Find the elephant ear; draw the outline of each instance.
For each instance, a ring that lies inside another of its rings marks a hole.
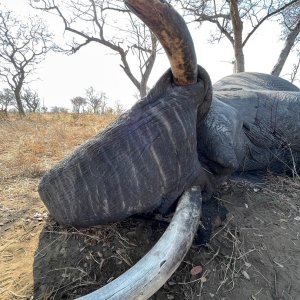
[[[216,157],[216,161],[217,165],[215,166],[216,170],[215,169],[216,173],[219,173],[225,175],[230,174],[236,170],[238,169],[239,165],[236,154],[235,153],[234,148],[231,144],[227,147],[222,149],[221,148],[216,151],[215,150],[214,156]],[[220,145],[216,145],[216,147],[220,147],[224,146],[221,143]]]
[[[201,161],[205,161],[207,166],[214,172],[221,175],[227,175],[238,169],[239,165],[238,158],[235,150],[236,146],[236,139],[238,130],[243,126],[243,122],[238,116],[237,111],[232,107],[216,99],[212,103],[211,108],[204,122],[198,127],[197,132],[198,154]]]
[[[232,141],[226,139],[226,142],[222,141],[217,137],[210,138],[209,145],[205,143],[205,136],[202,135],[201,144],[199,145],[201,158],[200,159],[205,161],[210,170],[212,170],[215,174],[224,175],[232,174],[236,170],[238,169],[239,165],[238,160],[236,154],[234,150],[234,145]]]

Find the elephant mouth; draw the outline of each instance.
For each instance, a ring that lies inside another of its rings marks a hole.
[[[176,211],[170,224],[162,237],[150,251],[135,265],[115,280],[101,288],[81,298],[82,299],[147,299],[152,295],[165,283],[178,267],[191,245],[199,224],[202,204],[201,192],[201,188],[195,186],[185,191],[179,200]],[[184,20],[169,3],[162,0],[125,0],[126,5],[150,28],[160,41],[166,52],[170,61],[173,79],[175,84],[181,86],[191,85],[197,82],[198,74],[198,69],[196,56],[192,39]]]

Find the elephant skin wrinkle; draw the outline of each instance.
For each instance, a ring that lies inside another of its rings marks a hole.
[[[162,77],[147,97],[138,102],[130,111],[122,115],[119,119],[103,132],[97,135],[74,151],[71,155],[49,171],[42,179],[38,189],[41,198],[56,221],[62,224],[82,227],[119,221],[135,214],[149,212],[158,209],[165,212],[171,206],[186,189],[196,183],[202,185],[206,179],[197,155],[197,119],[204,117],[208,110],[211,100],[211,86],[209,77],[205,71],[199,67],[198,83],[183,87],[174,85],[170,70]]]
[[[245,72],[228,76],[213,85],[214,95],[211,108],[203,123],[197,128],[198,140],[198,149],[199,159],[206,162],[207,166],[217,174],[231,174],[236,171],[241,172],[267,169],[280,172],[287,170],[299,169],[300,161],[300,89],[284,79],[275,76],[259,73],[249,73]]]

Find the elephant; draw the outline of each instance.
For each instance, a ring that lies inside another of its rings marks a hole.
[[[291,83],[281,78],[271,75],[259,73],[243,72],[225,77],[213,85],[213,99],[211,107],[207,116],[197,129],[198,139],[197,147],[200,161],[205,162],[210,170],[222,178],[237,172],[260,171],[268,170],[280,172],[298,173],[300,166],[300,120],[299,116],[300,108],[300,89]]]
[[[146,299],[162,286],[179,265],[191,245],[199,224],[203,196],[210,195],[225,178],[237,171],[254,170],[271,166],[289,165],[291,161],[297,166],[299,161],[300,122],[296,111],[299,107],[299,89],[283,80],[257,73],[245,73],[226,77],[212,86],[208,73],[198,65],[192,39],[183,19],[166,0],[125,0],[126,5],[154,32],[163,46],[169,59],[171,67],[158,81],[148,94],[106,129],[82,145],[43,176],[38,188],[40,196],[53,218],[60,224],[83,227],[119,221],[136,214],[158,210],[164,212],[177,203],[173,218],[165,233],[155,246],[134,266],[118,278],[82,299]]]
[[[179,199],[176,211],[165,233],[154,248],[135,266],[128,271],[130,276],[126,273],[99,291],[100,295],[91,294],[88,299],[147,299],[166,281],[179,265],[191,245],[199,224],[202,205],[202,195],[212,188],[213,176],[203,168],[198,158],[197,145],[197,129],[208,112],[212,99],[212,87],[209,75],[202,67],[198,66],[193,42],[184,20],[168,2],[163,0],[125,0],[126,5],[151,28],[163,46],[169,59],[171,67],[158,81],[148,94],[106,129],[82,145],[43,176],[38,188],[40,196],[53,218],[60,224],[78,227],[85,227],[119,221],[136,214],[150,212],[156,209],[167,210]]]

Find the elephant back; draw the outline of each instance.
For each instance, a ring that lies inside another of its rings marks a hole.
[[[254,72],[244,72],[242,73],[233,74],[223,78],[215,83],[213,86],[213,91],[224,91],[247,90],[251,90],[253,91],[258,90],[281,91],[287,91],[300,92],[300,89],[296,86],[288,81],[279,77],[267,74],[260,73]]]

